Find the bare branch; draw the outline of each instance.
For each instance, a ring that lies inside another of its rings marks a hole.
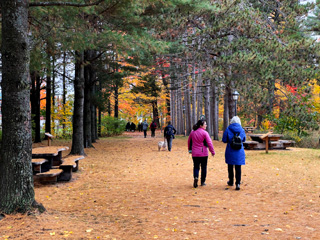
[[[80,7],[84,7],[98,5],[103,2],[105,1],[103,0],[98,0],[98,1],[91,3],[83,3],[83,4],[68,2],[39,2],[29,3],[29,7],[38,7],[57,6],[65,6]]]

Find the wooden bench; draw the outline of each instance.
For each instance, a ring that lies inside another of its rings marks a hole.
[[[269,143],[271,148],[274,149],[286,149],[287,147],[291,147],[295,142],[291,140],[279,140],[277,141],[270,141],[270,143]]]
[[[44,172],[49,170],[50,168],[50,166],[44,164],[49,162],[48,161],[48,160],[43,158],[35,159],[33,157],[32,162],[33,174]]]
[[[36,180],[42,183],[50,183],[57,182],[59,175],[64,171],[61,169],[50,169],[50,170],[46,172],[38,173],[34,176],[34,180]]]
[[[69,181],[72,177],[72,172],[76,172],[78,169],[78,161],[84,158],[84,156],[80,155],[72,155],[62,159],[62,161],[63,163],[58,167],[63,170],[62,174],[58,177],[58,181]]]
[[[260,142],[254,141],[247,141],[243,142],[243,145],[245,149],[255,149],[259,143]]]

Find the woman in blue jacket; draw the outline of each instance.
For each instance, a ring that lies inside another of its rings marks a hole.
[[[241,126],[241,122],[239,116],[235,116],[231,119],[230,124],[226,130],[225,131],[223,135],[222,141],[227,144],[226,150],[225,153],[225,161],[228,165],[228,173],[229,181],[226,183],[230,186],[233,186],[234,180],[234,170],[233,170],[235,167],[236,186],[236,190],[240,190],[241,174],[241,165],[245,165],[245,153],[244,149],[243,144],[242,144],[241,148],[237,150],[232,148],[231,145],[232,140],[234,135],[239,135],[242,141],[242,142],[246,141],[246,137],[244,129]]]

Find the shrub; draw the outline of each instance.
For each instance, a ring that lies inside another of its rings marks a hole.
[[[101,134],[103,137],[110,136],[120,135],[125,129],[126,122],[124,120],[120,120],[112,117],[110,116],[104,116],[101,121]]]

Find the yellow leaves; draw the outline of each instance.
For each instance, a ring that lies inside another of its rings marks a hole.
[[[51,236],[55,236],[55,232],[51,232],[50,234]]]
[[[67,237],[74,232],[70,231],[65,231],[62,233],[64,233],[63,236],[66,237]]]
[[[92,232],[93,229],[87,229],[86,232],[88,233]]]

